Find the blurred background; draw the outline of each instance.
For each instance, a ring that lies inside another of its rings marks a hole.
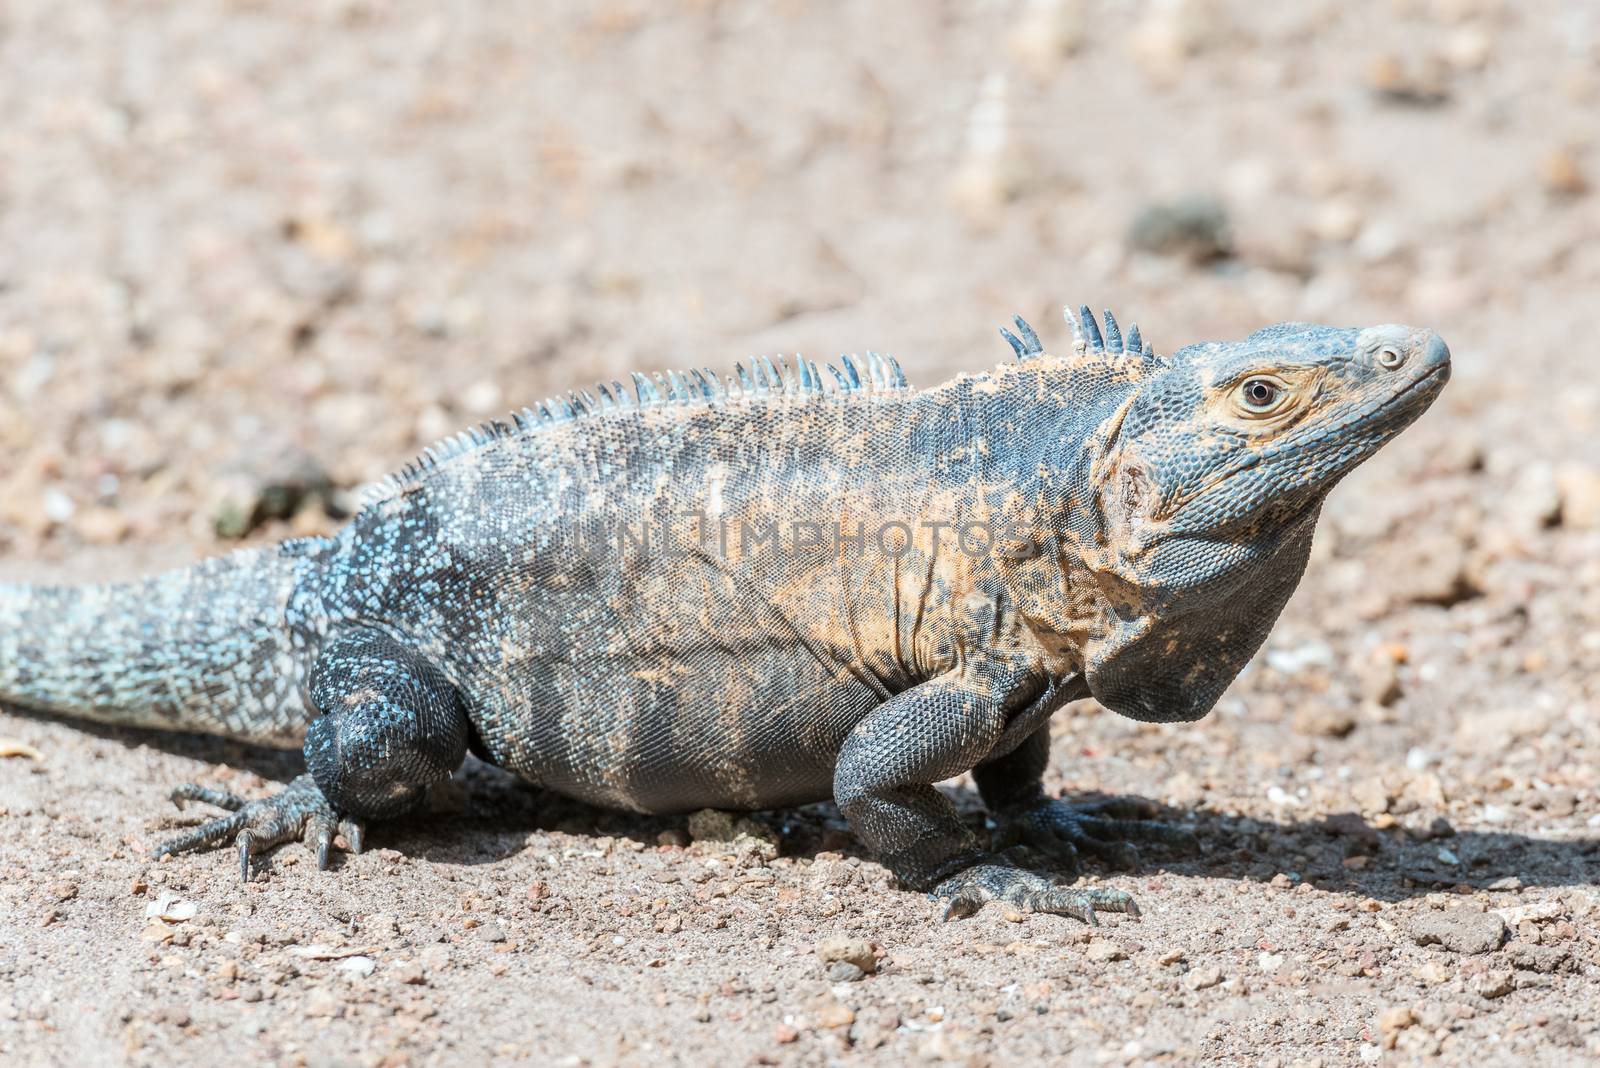
[[[1440,329],[1461,361],[1450,413],[1464,441],[1597,461],[1595,381],[1585,370],[1599,267],[1600,8],[1583,0],[1253,4],[1217,0],[816,3],[642,2],[435,5],[375,0],[316,3],[13,3],[0,20],[0,448],[0,539],[11,549],[65,553],[78,545],[243,532],[261,483],[354,485],[462,426],[603,375],[688,363],[724,368],[754,352],[893,351],[922,385],[1005,356],[994,327],[1019,312],[1059,339],[1062,303],[1110,305],[1165,350],[1284,319],[1411,322]]]
[[[1263,655],[1205,725],[1168,732],[1082,709],[1058,726],[1057,784],[1131,792],[1236,816],[1232,876],[1318,880],[1381,896],[1506,876],[1507,839],[1441,846],[1440,834],[1594,837],[1600,719],[1600,6],[1586,0],[1319,0],[1271,5],[1232,0],[878,0],[862,3],[618,0],[440,5],[399,0],[116,2],[9,1],[0,11],[0,548],[8,577],[118,576],[255,540],[334,529],[353,487],[397,466],[434,439],[547,395],[637,369],[731,365],[755,353],[891,351],[920,386],[1010,357],[995,328],[1019,312],[1059,347],[1063,303],[1112,307],[1163,351],[1288,319],[1432,326],[1452,344],[1457,374],[1439,406],[1333,495],[1309,576]],[[1513,874],[1530,885],[1577,886],[1573,855],[1543,852]],[[1343,810],[1363,829],[1333,846],[1295,826]],[[1349,863],[1377,850],[1378,830],[1402,863]]]

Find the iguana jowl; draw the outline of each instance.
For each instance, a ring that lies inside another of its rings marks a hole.
[[[88,719],[292,743],[302,735],[309,774],[259,802],[189,786],[175,794],[235,810],[161,847],[165,852],[234,839],[246,878],[252,854],[304,833],[325,865],[337,829],[358,849],[361,821],[400,816],[472,753],[537,783],[588,802],[646,812],[780,807],[833,797],[859,837],[909,886],[935,891],[957,915],[992,899],[1093,920],[1095,909],[1137,911],[1126,893],[1073,888],[977,841],[933,783],[969,770],[1002,832],[1071,865],[1079,851],[1127,860],[1131,841],[1184,838],[1161,825],[1049,799],[1042,790],[1052,712],[1084,696],[1138,720],[1179,721],[1201,718],[1260,645],[1302,574],[1321,503],[1332,485],[1426,410],[1449,377],[1449,350],[1435,333],[1393,325],[1356,330],[1292,323],[1163,355],[1083,308],[1067,355],[1049,355],[1019,318],[1015,362],[917,392],[893,361],[874,356],[833,368],[761,360],[734,376],[668,373],[548,403],[448,441],[379,486],[340,534],[238,553],[141,582],[92,588],[0,586],[0,699]]]

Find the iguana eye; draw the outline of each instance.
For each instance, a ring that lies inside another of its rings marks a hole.
[[[1275,383],[1263,378],[1252,378],[1242,384],[1240,394],[1246,406],[1252,410],[1261,411],[1270,410],[1276,403],[1282,392],[1281,388]]]
[[[1396,347],[1385,345],[1377,351],[1376,358],[1380,365],[1386,369],[1396,369],[1405,361],[1405,354]]]

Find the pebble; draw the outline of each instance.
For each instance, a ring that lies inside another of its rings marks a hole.
[[[1132,220],[1126,236],[1127,245],[1136,250],[1180,258],[1196,264],[1230,256],[1233,250],[1228,214],[1221,202],[1211,197],[1194,196],[1169,202],[1152,203],[1143,208]]]
[[[1399,1006],[1385,1010],[1379,1017],[1379,1030],[1386,1034],[1393,1034],[1410,1027],[1417,1022],[1411,1007]]]
[[[363,955],[358,955],[345,958],[336,964],[336,969],[343,973],[359,977],[365,977],[371,975],[377,966],[373,958]]]
[[[835,962],[842,961],[852,964],[858,968],[865,974],[871,974],[876,971],[877,959],[870,944],[866,940],[844,936],[829,936],[819,941],[815,948],[816,955],[824,965],[830,965]]]
[[[849,1027],[855,1020],[855,1012],[832,995],[825,995],[811,1005],[811,1014],[818,1026],[829,1029],[840,1029]]]
[[[1398,701],[1402,694],[1399,666],[1392,655],[1386,650],[1381,649],[1364,661],[1358,670],[1358,685],[1362,697],[1386,708]]]
[[[157,900],[147,905],[146,916],[159,919],[168,923],[181,923],[192,919],[198,914],[198,905],[171,892],[163,892]]]
[[[491,921],[473,928],[473,935],[479,941],[490,943],[502,943],[506,941],[506,935],[503,928],[498,922]]]
[[[828,968],[826,974],[829,982],[855,982],[863,979],[866,973],[859,965],[847,960],[836,960]]]
[[[1089,961],[1097,963],[1107,963],[1127,959],[1127,954],[1120,946],[1115,943],[1107,941],[1095,941],[1088,946],[1085,951],[1085,956]]]
[[[414,960],[401,960],[391,965],[386,969],[386,973],[398,982],[409,985],[423,985],[426,981],[425,973],[421,964]]]
[[[303,1012],[306,1016],[314,1018],[331,1018],[341,1014],[343,1006],[337,995],[325,988],[316,988],[307,996]]]
[[[1219,968],[1214,966],[1207,966],[1190,972],[1183,978],[1183,983],[1186,988],[1197,991],[1219,985],[1222,981],[1222,974]]]
[[[1560,501],[1560,522],[1563,527],[1579,530],[1600,530],[1600,469],[1573,462],[1560,465],[1555,471],[1555,482]]]
[[[1540,178],[1547,192],[1555,196],[1576,197],[1588,191],[1589,184],[1575,152],[1569,146],[1548,151],[1540,161]]]
[[[1454,908],[1425,914],[1412,923],[1412,933],[1417,945],[1438,944],[1451,951],[1467,954],[1487,953],[1499,948],[1506,935],[1506,923],[1500,916],[1492,912],[1480,912],[1467,908]]]
[[[1497,908],[1492,911],[1511,927],[1515,927],[1525,922],[1532,922],[1536,923],[1559,919],[1566,915],[1566,908],[1557,901],[1540,901],[1522,905]]]
[[[1515,974],[1507,969],[1497,969],[1478,976],[1472,981],[1472,989],[1483,998],[1496,999],[1511,993],[1515,988]]]

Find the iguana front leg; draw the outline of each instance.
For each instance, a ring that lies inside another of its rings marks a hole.
[[[242,878],[249,879],[251,856],[299,837],[315,843],[319,868],[327,866],[336,830],[343,833],[352,850],[359,853],[365,820],[391,818],[410,810],[422,799],[426,785],[447,779],[466,757],[468,722],[458,693],[436,666],[390,635],[370,628],[356,628],[337,635],[321,651],[307,679],[307,695],[322,714],[308,728],[304,750],[310,773],[298,777],[276,795],[252,801],[190,784],[174,790],[174,801],[198,800],[231,810],[231,815],[211,821],[159,846],[157,855],[230,841],[237,844]]]
[[[835,799],[857,834],[908,887],[929,890],[948,901],[946,918],[969,915],[990,900],[1000,900],[1035,911],[1066,914],[1095,924],[1095,909],[1138,913],[1129,895],[1115,890],[1078,890],[1064,886],[1052,875],[1019,866],[1013,859],[984,850],[934,783],[971,768],[992,750],[1005,731],[1005,702],[958,679],[939,679],[893,696],[856,725],[840,751],[834,779]]]
[[[1080,854],[1085,853],[1126,869],[1136,867],[1140,858],[1133,842],[1159,843],[1197,852],[1199,843],[1190,832],[1147,818],[1157,813],[1153,803],[1119,798],[1076,805],[1046,796],[1042,782],[1049,758],[1050,732],[1046,722],[1012,752],[974,767],[973,776],[997,826],[996,846],[1024,844],[1055,858],[1070,872],[1078,871]]]

